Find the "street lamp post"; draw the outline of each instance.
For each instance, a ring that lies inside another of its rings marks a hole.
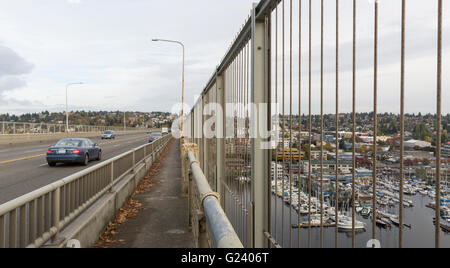
[[[123,120],[124,126],[124,131],[126,131],[126,112],[124,112],[124,116]]]
[[[66,85],[66,132],[69,133],[69,123],[68,106],[68,88],[73,85],[80,85],[84,84],[81,82],[77,82],[79,83],[70,83]]]
[[[181,138],[185,137],[184,136],[184,131],[183,133],[184,127],[184,97],[185,77],[185,47],[183,43],[178,41],[171,40],[157,39],[152,39],[153,42],[166,42],[179,44],[182,48],[183,52],[182,74],[182,99],[181,118]]]

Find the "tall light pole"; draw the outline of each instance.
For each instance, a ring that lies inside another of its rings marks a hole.
[[[80,82],[76,82],[78,83],[70,83],[66,85],[66,132],[69,133],[69,123],[68,106],[68,88],[73,85],[81,85],[84,83]]]
[[[184,131],[183,133],[184,127],[183,129],[184,123],[184,98],[185,70],[185,47],[183,43],[178,41],[171,40],[157,39],[152,39],[153,42],[166,42],[179,44],[182,48],[183,50],[183,54],[182,73],[182,99],[181,118],[181,138],[185,137],[184,136]]]
[[[124,131],[126,131],[126,112],[124,112],[124,116],[123,120],[124,126]]]

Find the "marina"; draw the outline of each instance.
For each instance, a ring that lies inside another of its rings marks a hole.
[[[427,196],[422,196],[418,195],[411,197],[415,203],[415,207],[405,209],[404,222],[407,223],[403,229],[404,237],[404,248],[411,248],[420,247],[427,248],[434,248],[434,233],[435,231],[433,221],[434,211],[425,206],[432,200]],[[277,230],[272,232],[277,235],[278,241],[282,241],[281,237],[284,236],[284,246],[289,248],[291,239],[289,233],[289,206],[280,202],[281,198],[277,197],[277,213],[278,217]],[[385,227],[377,226],[377,239],[380,241],[383,248],[398,248],[399,226],[391,222],[391,227]],[[357,214],[355,219],[366,224],[365,230],[356,230],[356,235],[355,239],[357,248],[365,248],[366,244],[372,237],[371,231],[372,227],[372,219]],[[335,225],[330,225],[324,224],[324,248],[335,248]],[[340,248],[352,248],[352,232],[351,227],[347,230],[343,229],[339,229],[338,238]],[[311,247],[320,247],[320,224],[311,228]],[[300,234],[301,248],[308,248],[308,225],[302,224]],[[442,228],[441,238],[442,248],[450,248],[450,232]],[[298,228],[292,228],[292,241],[293,247],[298,247]],[[284,231],[281,226],[282,206],[285,206],[284,217],[285,218]],[[297,225],[297,212],[292,210],[293,226]],[[273,195],[272,205],[275,205],[276,196]],[[272,226],[274,229],[274,220]],[[392,209],[398,209],[398,207]]]
[[[311,247],[320,247],[320,231],[323,226],[324,242],[324,247],[334,247],[336,226],[339,232],[338,238],[340,247],[352,247],[352,217],[351,196],[343,194],[344,198],[340,201],[338,215],[338,223],[335,222],[336,216],[335,197],[334,193],[335,183],[331,181],[324,186],[323,197],[324,201],[321,205],[320,189],[314,187],[320,186],[318,182],[312,183],[313,191],[311,191],[311,200],[309,204],[309,194],[304,183],[294,180],[290,186],[289,180],[272,180],[272,212],[277,214],[277,225],[273,220],[272,227],[277,229],[272,231],[285,247],[308,247],[308,237],[311,236]],[[404,215],[403,219],[404,247],[434,247],[435,215],[435,194],[433,186],[429,186],[419,180],[407,179],[404,189]],[[390,248],[398,247],[398,242],[400,221],[399,212],[400,202],[399,187],[394,177],[380,176],[377,185],[377,201],[376,214],[377,238],[381,243],[382,247]],[[355,219],[356,247],[365,247],[367,242],[372,238],[373,211],[371,199],[362,198],[372,192],[372,186],[360,184],[356,186],[358,196],[355,203]],[[444,184],[441,189],[441,217],[442,247],[450,248],[450,243],[449,190]],[[351,184],[339,183],[342,194],[351,189]],[[307,216],[311,215],[311,221]]]

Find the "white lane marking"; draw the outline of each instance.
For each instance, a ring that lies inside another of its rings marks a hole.
[[[49,164],[43,164],[38,167],[48,166],[47,165]]]

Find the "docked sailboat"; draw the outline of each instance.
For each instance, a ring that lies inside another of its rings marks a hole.
[[[353,223],[351,218],[347,217],[340,216],[338,220],[338,228],[341,230],[348,231],[353,230]],[[355,221],[355,230],[358,231],[365,231],[366,229],[366,224],[360,221]]]

